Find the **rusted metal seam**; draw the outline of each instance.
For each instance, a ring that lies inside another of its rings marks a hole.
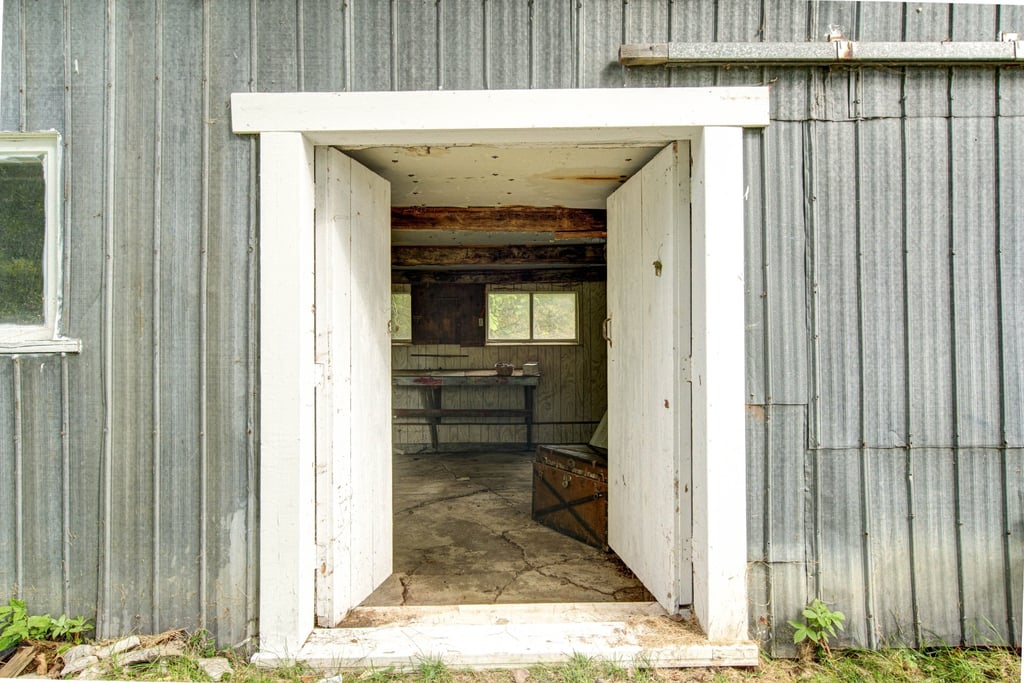
[[[114,240],[115,162],[114,145],[117,138],[115,123],[116,108],[115,95],[116,61],[116,0],[108,0],[106,13],[107,17],[105,41],[105,87],[104,174],[105,190],[103,210],[104,222],[103,327],[101,344],[103,351],[103,446],[100,479],[100,553],[98,579],[97,636],[109,636],[111,629],[111,566],[112,471],[113,385]]]
[[[152,419],[153,456],[152,477],[153,514],[152,545],[152,603],[151,628],[154,633],[161,631],[161,577],[160,573],[161,553],[161,469],[162,462],[161,437],[161,305],[162,169],[162,86],[163,43],[162,39],[163,11],[163,0],[155,2],[155,34],[154,39],[155,67],[154,108],[154,199],[152,236],[153,240],[153,286],[152,301],[153,313],[152,324],[153,346],[152,369],[153,378]]]
[[[24,475],[23,458],[21,358],[15,354],[12,358],[13,387],[14,449],[14,479],[15,485],[14,496],[15,518],[14,522],[15,530],[15,595],[20,594],[24,589],[24,506],[23,479]]]

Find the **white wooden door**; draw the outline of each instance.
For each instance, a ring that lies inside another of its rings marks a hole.
[[[321,377],[316,394],[316,534],[318,558],[316,592],[317,625],[333,627],[392,573],[391,385],[390,372],[390,183],[335,149],[318,146],[315,155],[316,201],[315,212],[315,305],[317,370]]]
[[[608,198],[607,258],[608,266],[609,543],[634,572],[661,605],[671,612],[692,603],[691,521],[690,354],[690,246],[689,143],[676,142],[666,148]]]

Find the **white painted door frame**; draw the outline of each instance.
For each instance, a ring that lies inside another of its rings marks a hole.
[[[237,93],[232,96],[232,122],[235,133],[260,135],[260,371],[261,375],[260,542],[260,650],[284,658],[297,653],[314,626],[315,522],[315,442],[314,207],[315,181],[313,163],[315,144],[348,147],[387,145],[496,144],[500,145],[658,143],[689,139],[693,164],[691,179],[693,298],[693,530],[694,612],[710,640],[746,639],[747,631],[744,388],[743,193],[742,127],[768,126],[768,88],[650,88],[646,89],[340,93]]]

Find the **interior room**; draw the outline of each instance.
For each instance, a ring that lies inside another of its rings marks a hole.
[[[393,484],[394,488],[394,572],[362,605],[375,606],[511,603],[649,601],[650,594],[607,545],[607,356],[604,330],[606,311],[606,197],[657,152],[657,148],[372,148],[347,153],[391,182]]]

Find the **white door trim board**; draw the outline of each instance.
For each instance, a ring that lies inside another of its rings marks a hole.
[[[744,354],[743,168],[742,130],[738,128],[706,127],[692,139],[692,314],[692,402],[693,518],[694,612],[710,640],[747,638],[746,559],[746,530]]]
[[[768,87],[726,87],[718,88],[625,88],[621,89],[452,91],[333,93],[236,93],[231,96],[232,125],[235,133],[263,133],[271,131],[301,131],[315,143],[354,147],[386,145],[496,144],[509,145],[560,143],[566,142],[588,144],[618,142],[667,144],[671,140],[690,137],[697,128],[707,125],[732,126],[768,126]]]
[[[694,390],[693,532],[694,612],[711,639],[746,638],[745,548],[746,544],[743,385],[743,294],[742,127],[768,124],[768,88],[655,88],[634,90],[498,91],[231,95],[234,132],[260,134],[261,457],[260,462],[260,650],[283,658],[298,652],[314,625],[315,489],[313,209],[314,203],[313,146],[320,143],[347,146],[440,144],[637,143],[690,139],[694,166],[692,176],[694,305],[703,300],[703,312],[695,311],[693,368]]]

